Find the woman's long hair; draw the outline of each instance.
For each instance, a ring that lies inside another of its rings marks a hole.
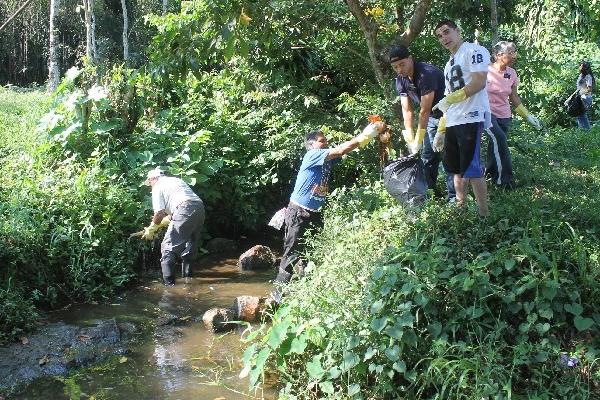
[[[583,78],[584,77],[589,74],[592,78],[592,84],[595,85],[595,80],[591,67],[591,63],[585,61],[580,64],[579,71]]]

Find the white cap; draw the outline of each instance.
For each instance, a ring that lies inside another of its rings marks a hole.
[[[161,176],[164,176],[164,171],[161,170],[160,167],[156,167],[156,168],[149,171],[147,175],[147,179],[145,180],[145,184],[148,185],[149,185],[149,183],[150,179],[157,178]]]

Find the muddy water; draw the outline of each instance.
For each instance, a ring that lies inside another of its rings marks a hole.
[[[203,313],[212,307],[230,307],[238,295],[266,296],[272,287],[268,281],[274,277],[274,271],[252,272],[239,272],[235,264],[237,260],[233,258],[219,260],[207,258],[195,270],[193,278],[179,279],[174,287],[165,288],[157,280],[145,282],[134,290],[112,300],[112,304],[96,305],[76,305],[51,315],[50,322],[57,321],[80,325],[92,324],[97,320],[114,318],[119,322],[132,322],[142,329],[128,355],[112,357],[108,362],[79,371],[66,378],[46,379],[32,383],[17,399],[112,399],[116,400],[155,399],[225,399],[230,400],[255,398],[276,399],[276,390],[271,386],[257,393],[248,393],[248,380],[238,378],[244,345],[240,340],[244,329],[240,328],[227,334],[214,334],[206,329],[201,320]],[[155,328],[158,318],[167,314],[175,315],[186,323]]]

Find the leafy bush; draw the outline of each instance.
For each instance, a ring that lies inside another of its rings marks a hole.
[[[3,339],[14,338],[15,334],[30,327],[35,313],[29,311],[32,304],[42,307],[53,307],[68,301],[106,298],[132,279],[138,247],[126,241],[127,235],[141,226],[141,216],[145,210],[139,207],[139,187],[129,187],[123,175],[100,168],[98,162],[91,162],[86,166],[72,157],[68,159],[35,130],[35,124],[46,106],[47,100],[38,93],[19,95],[13,91],[0,92],[3,96],[2,117],[8,116],[0,134],[0,141],[4,155],[0,161],[0,263],[3,267],[0,273],[3,282],[12,282],[8,289],[3,289],[3,306],[9,307],[2,328]],[[15,119],[24,105],[29,109]]]
[[[124,187],[122,177],[105,175],[97,169],[87,170],[76,164],[55,165],[51,170],[11,159],[3,163],[2,196],[6,201],[0,204],[0,235],[3,244],[0,257],[7,268],[3,273],[16,279],[29,289],[34,299],[49,305],[62,301],[66,297],[72,300],[89,300],[108,295],[131,278],[136,249],[126,242],[126,232],[132,231],[139,216],[131,190]],[[23,174],[23,169],[31,172]]]
[[[481,221],[474,209],[463,210],[433,201],[418,210],[405,210],[393,204],[378,186],[339,191],[325,216],[325,229],[311,240],[310,265],[306,278],[290,283],[285,303],[274,314],[272,327],[265,325],[249,337],[255,341],[244,353],[244,373],[249,374],[251,385],[258,385],[264,370],[277,370],[282,381],[281,398],[507,398],[513,396],[528,398],[591,398],[599,395],[600,317],[600,242],[597,235],[600,177],[596,158],[585,156],[600,149],[598,130],[589,134],[578,131],[560,131],[542,138],[516,131],[520,145],[514,155],[518,178],[526,185],[512,192],[491,191],[491,216]]]
[[[36,309],[32,302],[20,289],[13,286],[10,278],[6,287],[0,288],[0,345],[1,345],[13,339],[26,330],[32,328],[34,321],[37,316]]]

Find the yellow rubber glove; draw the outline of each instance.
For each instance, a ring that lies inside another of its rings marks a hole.
[[[378,136],[380,132],[382,132],[385,128],[385,124],[381,122],[375,122],[369,124],[363,129],[362,133],[356,136],[360,148],[364,147],[374,138]]]
[[[414,139],[414,134],[412,128],[408,128],[408,129],[403,130],[402,133],[404,139],[407,144],[411,143]]]
[[[168,227],[169,223],[170,225],[171,220],[169,216],[165,216],[161,221],[159,225],[158,224],[159,228],[163,228]]]
[[[432,147],[435,152],[439,152],[443,151],[445,139],[446,125],[446,117],[442,116],[439,121],[438,128],[432,144]]]
[[[458,90],[448,94],[446,97],[448,104],[455,104],[463,101],[467,99],[467,96],[465,91],[464,88],[462,88]]]
[[[411,152],[411,154],[415,154],[419,152],[422,146],[423,142],[426,132],[426,130],[422,128],[418,128],[416,134],[416,136],[413,141],[409,143],[409,149]]]
[[[533,127],[538,130],[542,129],[541,123],[540,122],[537,117],[533,116],[522,103],[517,107],[515,108],[515,112],[528,122]]]
[[[160,228],[160,224],[155,224],[153,221],[149,226],[144,228],[144,232],[141,237],[142,239],[147,240],[153,240],[157,232]]]

